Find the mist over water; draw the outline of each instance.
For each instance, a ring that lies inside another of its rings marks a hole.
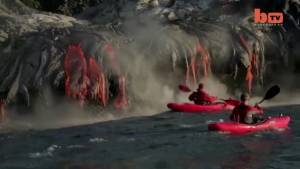
[[[112,107],[102,110],[100,106],[94,105],[90,105],[85,108],[80,107],[77,102],[69,100],[65,100],[54,106],[43,106],[37,102],[34,109],[35,114],[17,115],[12,116],[4,123],[0,125],[0,131],[4,132],[18,130],[23,130],[34,129],[43,130],[49,128],[58,128],[88,124],[109,121],[119,120],[125,118],[140,116],[151,116],[169,111],[166,105],[171,102],[189,102],[188,97],[191,93],[182,92],[177,89],[170,88],[169,86],[164,86],[150,77],[149,77],[144,80],[149,80],[149,84],[145,86],[142,85],[144,92],[136,93],[136,96],[142,97],[144,102],[130,103],[134,105],[130,109],[117,111]],[[298,91],[291,92],[286,88],[282,88],[280,94],[274,98],[261,104],[263,108],[275,107],[279,106],[298,105],[300,104],[300,95]],[[215,78],[207,78],[200,81],[204,83],[205,88],[210,94],[218,96],[219,99],[236,98],[238,99],[241,92],[237,92],[237,95],[233,95],[227,92],[227,87]],[[263,95],[259,96],[255,96],[251,97],[250,104],[254,105],[262,99]],[[49,95],[47,101],[51,102],[51,99],[55,99]],[[196,85],[189,87],[192,89],[197,89]],[[286,109],[286,112],[293,113]],[[265,113],[269,113],[267,109]],[[133,86],[137,89],[138,86]]]

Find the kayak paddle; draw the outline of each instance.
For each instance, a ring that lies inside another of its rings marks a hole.
[[[188,86],[181,84],[178,86],[181,91],[186,92],[191,92],[192,91]]]
[[[277,85],[275,85],[271,87],[266,93],[263,99],[259,102],[256,104],[260,104],[266,100],[272,99],[274,97],[278,94],[280,93],[280,87]]]

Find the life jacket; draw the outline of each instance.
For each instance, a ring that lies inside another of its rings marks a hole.
[[[232,121],[239,122],[243,123],[245,118],[247,114],[250,110],[250,106],[246,105],[243,103],[239,104],[241,105],[236,106],[233,110],[230,118]]]
[[[239,105],[234,108],[230,117],[231,120],[236,122],[245,123],[245,121],[246,117],[249,112],[254,112],[258,114],[263,114],[263,110],[259,107],[254,106],[250,106],[243,103],[240,103]]]

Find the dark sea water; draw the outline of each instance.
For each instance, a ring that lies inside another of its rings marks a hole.
[[[26,131],[0,134],[0,169],[104,169],[259,169],[300,169],[300,105],[291,106],[274,107],[266,109],[266,115],[275,116],[281,113],[291,116],[290,129],[279,132],[266,132],[256,133],[240,136],[210,132],[207,129],[207,124],[211,121],[216,121],[220,119],[227,119],[228,114],[203,115],[168,112],[149,117],[138,117],[89,125],[52,130],[36,131]]]

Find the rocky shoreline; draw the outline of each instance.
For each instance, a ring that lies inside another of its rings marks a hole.
[[[117,98],[123,86],[132,102],[141,101],[147,103],[154,104],[151,98],[156,98],[152,91],[159,91],[165,88],[175,89],[177,83],[194,84],[209,76],[216,77],[234,89],[249,90],[268,85],[265,79],[272,83],[273,75],[282,72],[296,73],[300,71],[296,68],[299,63],[299,25],[295,24],[299,13],[299,5],[296,1],[290,0],[285,3],[274,0],[273,9],[279,9],[285,12],[286,23],[281,27],[268,27],[258,28],[253,23],[253,7],[258,6],[264,7],[265,3],[256,1],[196,1],[174,0],[125,0],[119,1],[97,0],[67,1],[49,1],[26,1],[26,6],[20,1],[1,0],[0,16],[2,23],[0,27],[0,40],[1,44],[0,59],[0,95],[9,105],[22,104],[30,106],[35,99],[45,94],[44,89],[49,88],[55,91],[64,91],[65,75],[64,63],[68,45],[80,44],[87,60],[93,58],[101,67],[106,82],[103,90],[107,95],[109,103],[113,104],[113,100]],[[111,56],[105,49],[106,44],[112,44],[115,55]],[[126,77],[126,84],[121,85],[120,76]],[[99,86],[98,81],[95,86]]]

